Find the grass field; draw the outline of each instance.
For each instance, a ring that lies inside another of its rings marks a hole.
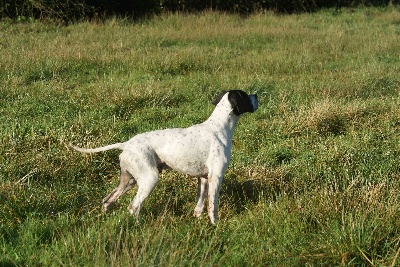
[[[83,22],[65,27],[43,22],[17,23],[0,21],[0,266],[356,266],[400,266],[400,13],[398,8],[383,9],[365,8],[339,11],[327,10],[311,14],[283,15],[260,13],[245,17],[208,12],[196,15],[170,14],[135,23],[120,19],[111,19],[104,22]],[[206,216],[198,220],[192,217],[195,201],[197,181],[175,172],[163,173],[154,192],[144,203],[138,222],[126,210],[135,190],[121,198],[110,213],[102,214],[100,202],[116,185],[119,173],[118,150],[85,157],[67,147],[69,142],[88,148],[127,140],[139,132],[172,127],[186,127],[205,120],[213,110],[212,100],[221,90],[239,89],[259,94],[260,108],[254,114],[242,116],[234,136],[232,159],[221,188],[220,201],[220,222],[213,227]]]

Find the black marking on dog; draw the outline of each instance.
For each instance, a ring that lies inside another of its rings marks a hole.
[[[228,93],[228,99],[231,104],[233,109],[233,113],[238,116],[247,112],[254,112],[254,109],[249,96],[247,93],[241,90],[231,90],[229,91],[225,91],[218,95],[213,102],[214,105],[217,105],[225,94]]]

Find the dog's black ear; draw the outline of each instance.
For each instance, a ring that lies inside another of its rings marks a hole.
[[[244,113],[253,111],[252,105],[249,97],[248,94],[241,90],[232,90],[230,91],[229,92],[228,99],[231,104],[233,109],[233,113],[238,116]]]
[[[224,91],[218,95],[214,100],[212,103],[216,106],[220,101],[222,98],[227,92],[228,91]]]

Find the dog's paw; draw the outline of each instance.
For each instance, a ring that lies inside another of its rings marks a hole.
[[[130,214],[136,217],[138,217],[139,216],[140,206],[136,206],[132,205],[132,202],[128,207],[128,212],[129,210]]]
[[[103,204],[102,208],[103,212],[108,212],[110,208],[111,203],[106,202],[104,203]]]
[[[213,214],[214,213],[209,213],[209,217],[211,224],[216,225],[216,224],[218,220],[218,219],[217,215]]]
[[[196,207],[194,211],[193,216],[198,218],[201,217],[202,213],[203,213],[203,209],[201,208]]]

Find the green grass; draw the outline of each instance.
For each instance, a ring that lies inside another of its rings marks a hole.
[[[398,8],[382,9],[367,8],[338,12],[327,10],[311,14],[279,16],[271,13],[260,13],[245,17],[208,12],[196,15],[168,14],[138,23],[112,18],[104,23],[84,22],[64,27],[42,22],[20,23],[0,22],[0,266],[246,266],[398,266],[400,262],[400,16]],[[259,94],[260,108],[253,114],[243,116],[235,132],[232,159],[222,185],[220,200],[220,220],[217,226],[211,226],[206,216],[198,220],[191,216],[195,205],[196,181],[174,172],[163,173],[155,190],[144,204],[139,222],[134,220],[126,210],[135,190],[121,198],[111,213],[102,215],[100,201],[116,186],[119,172],[117,150],[85,157],[69,148],[69,142],[88,148],[126,140],[139,132],[172,127],[186,127],[205,120],[213,109],[211,101],[221,90],[240,89]]]

